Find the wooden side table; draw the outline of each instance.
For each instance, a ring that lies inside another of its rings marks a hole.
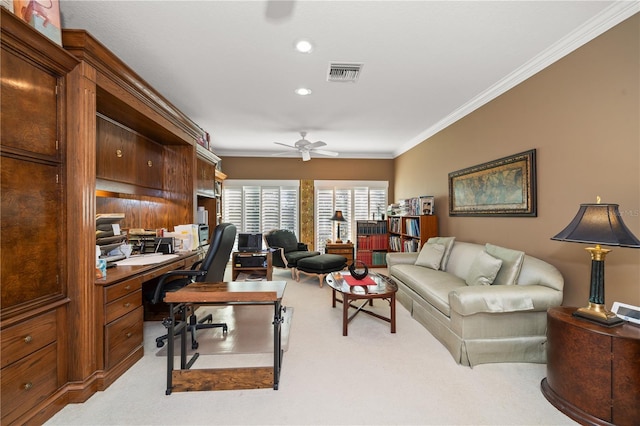
[[[271,281],[272,279],[273,266],[272,259],[272,252],[269,250],[254,253],[236,252],[232,252],[232,280],[235,281],[242,272],[251,275],[259,275],[265,277],[266,281]],[[266,264],[261,260],[266,259]],[[243,264],[242,259],[244,259],[245,266]]]
[[[347,265],[353,264],[354,258],[354,245],[350,241],[346,243],[327,243],[325,247],[325,254],[335,254],[343,256],[347,258]]]
[[[628,323],[614,327],[606,327],[580,318],[572,317],[575,307],[557,307],[548,309],[547,348],[547,376],[541,383],[542,392],[549,402],[566,415],[583,424],[610,425],[637,425],[640,421],[640,328]]]

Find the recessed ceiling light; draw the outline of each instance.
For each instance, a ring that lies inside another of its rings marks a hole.
[[[310,41],[305,39],[300,39],[302,40],[298,40],[295,44],[295,48],[298,52],[303,53],[309,53],[313,51],[313,45]]]
[[[311,94],[312,92],[312,90],[307,88],[299,88],[295,90],[295,93],[301,96],[306,96]]]

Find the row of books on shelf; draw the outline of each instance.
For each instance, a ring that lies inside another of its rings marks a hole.
[[[388,246],[387,234],[362,235],[357,236],[357,246],[358,250],[386,250]]]
[[[420,223],[418,218],[391,217],[390,220],[390,232],[399,234],[403,233],[407,235],[418,237],[420,236]],[[404,221],[404,233],[402,230],[402,221]]]
[[[378,266],[386,265],[386,251],[358,251],[357,255],[357,259],[362,262],[369,266],[375,265]]]
[[[402,238],[398,236],[389,236],[389,247],[391,251],[402,252],[415,252],[419,251],[420,245],[420,241],[415,239],[406,238]]]
[[[387,221],[357,221],[356,231],[358,235],[387,234]]]

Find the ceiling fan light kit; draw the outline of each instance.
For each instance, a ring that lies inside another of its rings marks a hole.
[[[307,132],[301,130],[300,134],[301,138],[292,145],[290,145],[278,142],[274,142],[275,144],[285,146],[285,147],[297,150],[303,161],[309,161],[311,158],[311,153],[327,156],[336,157],[339,153],[332,151],[317,149],[328,145],[322,141],[311,142],[306,139]],[[290,153],[289,151],[273,154],[275,156],[285,155]]]

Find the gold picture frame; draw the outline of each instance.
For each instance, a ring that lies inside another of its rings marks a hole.
[[[527,151],[464,169],[449,173],[449,216],[496,216],[537,217],[536,182],[536,149]]]

